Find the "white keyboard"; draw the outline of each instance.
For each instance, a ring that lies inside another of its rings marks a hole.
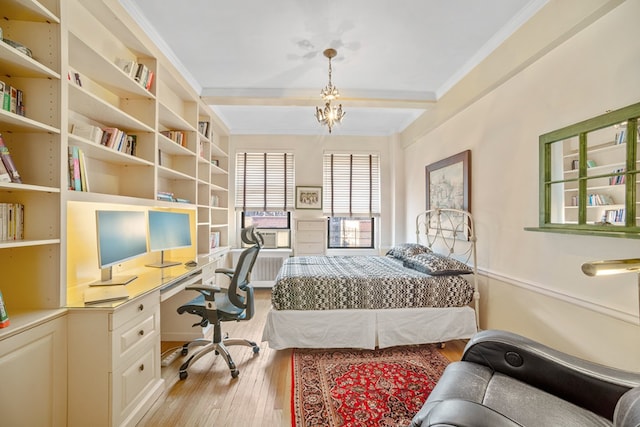
[[[116,285],[110,286],[89,287],[84,293],[84,303],[88,304],[112,301],[123,299],[127,299],[129,296],[125,286],[121,285]]]

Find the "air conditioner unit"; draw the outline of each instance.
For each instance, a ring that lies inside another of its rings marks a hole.
[[[263,248],[268,249],[274,249],[278,247],[278,232],[276,231],[269,231],[259,230],[259,234],[260,234],[263,240]]]
[[[290,248],[290,229],[257,229],[264,241],[263,246],[264,250],[265,249]],[[242,242],[242,247],[246,247],[251,245]]]

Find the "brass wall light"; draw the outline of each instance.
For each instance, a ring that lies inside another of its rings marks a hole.
[[[640,258],[635,259],[606,260],[586,262],[581,266],[583,273],[589,276],[597,276],[612,275],[626,273],[638,273],[638,291],[639,313],[640,318]]]

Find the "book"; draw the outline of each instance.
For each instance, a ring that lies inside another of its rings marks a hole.
[[[1,291],[0,292],[0,328],[5,328],[9,326],[10,322],[9,318]]]
[[[0,163],[0,183],[3,182],[11,182],[11,177],[4,164],[1,160]]]
[[[89,140],[98,144],[100,144],[103,135],[103,131],[100,127],[87,124],[73,124],[71,130],[72,134]]]
[[[132,78],[134,78],[137,70],[138,69],[138,65],[136,61],[119,58],[116,59],[116,64],[119,68],[123,70],[123,72]]]
[[[11,178],[11,182],[16,183],[23,183],[17,169],[14,163],[8,148],[5,144],[1,133],[0,135],[0,157],[3,163]]]
[[[89,184],[86,169],[86,161],[85,157],[84,152],[82,149],[78,149],[80,171],[81,187],[82,191],[88,192],[89,190]]]
[[[76,191],[82,191],[82,187],[80,173],[80,168],[79,151],[78,147],[69,147],[72,151],[72,157],[73,179],[73,189]]]
[[[11,85],[10,90],[10,106],[9,111],[13,113],[17,113],[17,88]]]
[[[7,83],[2,82],[2,99],[0,99],[1,108],[6,111],[10,111],[10,85],[6,84]]]

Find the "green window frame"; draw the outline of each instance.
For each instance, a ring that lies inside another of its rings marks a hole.
[[[525,229],[532,231],[539,231],[630,238],[640,238],[640,163],[638,156],[640,102],[539,136],[540,181],[539,186],[539,226]]]

